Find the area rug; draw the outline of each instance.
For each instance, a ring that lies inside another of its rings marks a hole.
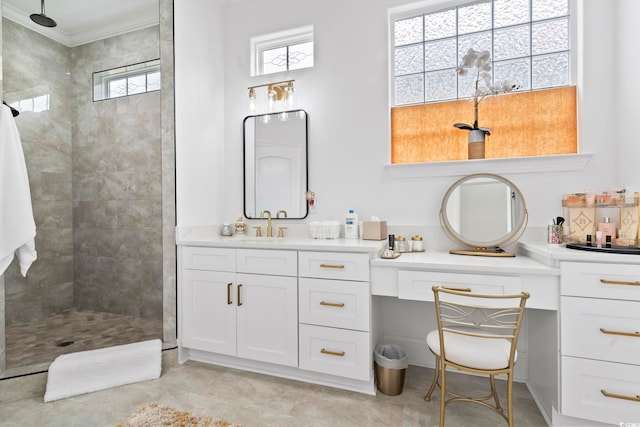
[[[124,422],[116,424],[116,427],[155,427],[166,426],[195,427],[242,427],[238,424],[232,423],[222,419],[216,419],[209,416],[197,416],[185,411],[178,411],[157,403],[153,403],[146,406],[139,408],[136,413],[128,417]]]

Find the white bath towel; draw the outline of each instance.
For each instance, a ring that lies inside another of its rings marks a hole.
[[[26,166],[18,129],[9,107],[1,104],[0,109],[0,275],[4,273],[16,254],[19,261],[21,274],[25,277],[28,270],[37,257],[35,246],[36,227],[34,222],[29,184]]]
[[[48,402],[123,385],[159,378],[161,374],[162,342],[158,339],[142,342],[74,353],[58,356],[49,367],[44,402]]]

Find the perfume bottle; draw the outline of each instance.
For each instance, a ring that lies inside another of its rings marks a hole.
[[[235,223],[235,234],[239,236],[241,236],[245,235],[246,231],[246,223],[243,218],[241,214],[237,219]]]
[[[611,243],[615,243],[616,239],[616,224],[610,221],[610,217],[605,217],[602,222],[598,223],[598,231],[601,231],[604,239],[605,238],[606,240],[606,236],[611,236]]]

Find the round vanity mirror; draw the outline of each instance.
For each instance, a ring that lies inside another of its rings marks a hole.
[[[450,253],[469,255],[504,256],[515,256],[515,254],[506,252],[499,247],[516,241],[524,231],[527,221],[527,211],[523,195],[517,187],[510,181],[498,175],[486,173],[478,173],[461,178],[450,187],[444,196],[441,207],[440,216],[441,223],[447,236],[454,241],[474,249],[472,250],[451,250]]]

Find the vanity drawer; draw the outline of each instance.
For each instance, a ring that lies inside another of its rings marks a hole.
[[[242,273],[264,274],[286,276],[297,276],[297,251],[275,250],[237,249],[237,272]]]
[[[314,279],[308,278],[299,278],[299,321],[303,323],[365,331],[369,331],[369,317],[370,307],[369,286],[367,282]]]
[[[516,294],[521,292],[522,282],[520,277],[490,275],[466,274],[420,271],[399,270],[398,275],[398,298],[409,300],[434,301],[432,286],[437,285],[450,288],[468,290],[471,292],[483,294]]]
[[[640,366],[621,364],[568,357],[562,357],[562,387],[561,414],[565,415],[619,425],[625,422],[638,422],[640,413],[640,398],[638,398],[640,387]]]
[[[562,354],[565,355],[640,365],[640,302],[582,298],[562,296],[561,301],[561,320]]]
[[[372,352],[370,346],[370,335],[366,332],[339,329],[301,324],[299,328],[299,367],[306,370],[366,381],[370,379],[372,372],[371,364]]]
[[[563,262],[561,266],[561,294],[566,295],[628,300],[640,301],[640,265],[621,264],[585,263]]]
[[[236,253],[235,249],[221,248],[199,247],[182,246],[181,251],[181,258],[182,268],[189,269],[234,272],[236,271]]]
[[[300,277],[322,278],[348,280],[365,281],[369,281],[369,254],[363,254],[344,253],[326,252],[309,252],[301,251],[299,254],[299,265]]]

